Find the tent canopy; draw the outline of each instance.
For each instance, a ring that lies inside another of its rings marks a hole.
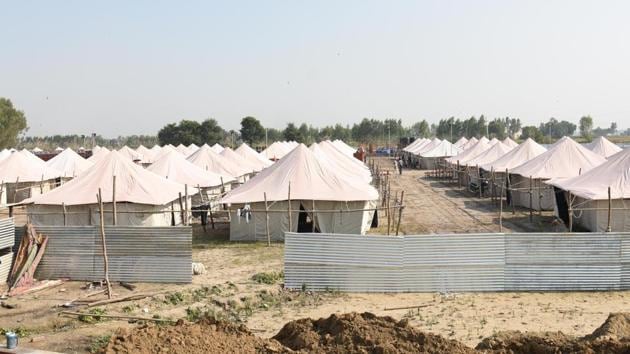
[[[270,167],[266,169],[238,188],[231,191],[222,199],[221,203],[247,203],[264,201],[264,194],[266,193],[268,201],[288,201],[289,185],[291,189],[291,200],[343,201],[365,201],[378,199],[378,192],[371,185],[360,180],[349,180],[341,174],[333,170],[324,162],[320,162],[305,145],[301,144],[290,153]]]
[[[208,145],[204,145],[186,159],[201,168],[220,175],[224,175],[236,178],[252,173],[250,169],[238,165],[215,152]]]
[[[173,150],[169,150],[162,157],[146,169],[169,180],[195,187],[213,187],[220,186],[224,183],[228,183],[234,181],[233,177],[220,175],[200,168],[185,159],[181,154]]]
[[[592,142],[585,146],[590,150],[606,158],[608,158],[613,155],[623,150],[622,148],[606,139],[606,138],[602,136],[597,138]]]
[[[63,176],[63,173],[53,168],[46,165],[45,162],[34,155],[30,152],[23,150],[11,154],[0,162],[0,180],[6,183],[14,183],[18,180],[21,182],[38,182],[42,180],[48,180]]]
[[[234,151],[246,160],[256,168],[256,171],[260,171],[272,165],[271,161],[262,156],[248,145],[245,143],[243,143]]]
[[[480,164],[481,168],[487,171],[493,170],[496,171],[503,172],[507,169],[510,170],[527,162],[537,156],[547,151],[548,150],[533,140],[533,139],[529,138],[528,139],[515,148],[494,161],[486,163]]]
[[[85,159],[70,148],[67,148],[62,152],[58,154],[51,159],[45,163],[48,167],[52,168],[58,171],[65,177],[71,177],[75,176],[91,167],[93,163]]]

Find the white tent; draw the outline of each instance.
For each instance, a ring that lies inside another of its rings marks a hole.
[[[274,164],[268,159],[262,156],[257,152],[245,143],[243,143],[234,151],[246,160],[253,166],[254,166],[256,171],[260,171]]]
[[[462,150],[453,144],[446,140],[442,140],[439,144],[430,149],[423,149],[423,153],[420,153],[421,157],[421,167],[425,169],[435,169],[437,166],[437,161],[441,159],[453,156],[459,154]]]
[[[195,152],[199,149],[199,146],[195,145],[197,144],[191,143],[188,147],[188,149],[189,155]]]
[[[99,161],[102,157],[106,156],[110,152],[108,148],[102,147],[98,147],[92,150],[92,154],[87,160],[93,163],[95,163]]]
[[[287,154],[290,150],[286,145],[281,142],[276,141],[270,145],[264,150],[261,153],[261,155],[270,160],[278,160]]]
[[[63,225],[63,204],[66,208],[66,225],[99,225],[99,217],[96,196],[101,188],[105,211],[105,224],[112,225],[113,176],[116,176],[117,225],[153,226],[169,226],[173,221],[176,225],[180,222],[178,201],[180,193],[184,196],[185,190],[184,185],[168,180],[142,168],[118,152],[112,151],[92,167],[69,182],[47,193],[29,199],[25,201],[31,222],[36,225]],[[197,188],[189,188],[188,192],[191,196],[197,193]]]
[[[411,151],[417,147],[418,147],[431,141],[430,139],[423,138],[419,138],[404,148],[403,147],[403,151],[408,152],[410,153]]]
[[[198,150],[186,159],[199,167],[217,174],[230,176],[236,179],[240,183],[245,182],[252,171],[247,168],[238,165],[220,155],[212,150],[208,145],[204,145]]]
[[[139,147],[135,149],[135,152],[140,156],[142,156],[142,164],[147,165],[152,163],[156,160],[154,158],[156,154],[156,153],[150,149],[149,149],[142,145],[139,146]]]
[[[354,153],[358,150],[350,146],[343,141],[338,139],[335,140],[331,142],[340,150],[350,156],[354,156]]]
[[[158,155],[157,154],[161,151],[162,147],[156,144],[156,145],[153,146],[150,150],[153,154],[154,157]]]
[[[321,162],[328,165],[330,168],[346,177],[349,180],[356,179],[360,179],[366,183],[370,183],[372,180],[371,174],[367,174],[361,169],[356,167],[353,163],[349,163],[344,157],[330,151],[324,151],[321,144],[313,143],[309,148],[315,157]]]
[[[547,151],[547,149],[534,141],[533,139],[529,138],[524,142],[501,157],[492,162],[480,164],[480,168],[487,171],[503,172],[507,169],[510,170],[527,162],[537,156]]]
[[[607,158],[623,150],[622,148],[606,139],[606,138],[602,136],[597,138],[592,142],[585,147],[596,153]]]
[[[224,147],[217,143],[216,143],[211,147],[214,152],[218,154],[222,152],[224,148]]]
[[[433,138],[429,143],[418,146],[414,148],[410,151],[412,154],[420,156],[423,152],[430,150],[439,145],[441,141],[439,138]]]
[[[270,237],[274,239],[283,239],[285,231],[300,232],[309,232],[313,230],[329,233],[363,234],[368,230],[371,224],[374,212],[365,210],[374,207],[378,198],[378,193],[371,185],[359,180],[348,180],[342,175],[331,169],[326,163],[320,162],[306,146],[301,144],[272,166],[264,170],[242,186],[230,192],[222,199],[223,203],[232,204],[231,209],[238,208],[231,216],[230,240],[267,240],[266,227],[265,196],[270,205],[269,219]],[[313,205],[315,210],[340,211],[332,213],[312,213]],[[289,185],[290,189],[291,229],[288,215],[289,205]],[[246,210],[253,210],[251,214]]]
[[[329,141],[323,141],[318,144],[322,150],[329,158],[338,160],[340,162],[349,164],[352,168],[356,170],[356,174],[366,177],[371,179],[371,172],[367,166],[363,162],[356,158],[352,156],[347,155],[342,152],[334,145]]]
[[[520,189],[512,192],[512,201],[518,206],[530,208],[530,195],[529,191],[531,178],[532,187],[540,192],[532,198],[531,207],[536,210],[553,210],[555,206],[555,197],[553,191],[549,188],[544,188],[544,181],[551,179],[577,176],[605,162],[605,158],[589,150],[568,137],[563,137],[547,151],[525,163],[509,171],[511,187]]]
[[[221,153],[219,154],[236,165],[240,166],[248,170],[250,175],[252,175],[260,171],[259,164],[255,164],[244,158],[244,157],[237,153],[229,147],[225,147]]]
[[[463,148],[464,145],[468,143],[468,139],[466,137],[462,137],[456,141],[453,145],[458,148]]]
[[[6,158],[11,155],[12,152],[11,151],[7,149],[4,149],[0,151],[0,161],[4,160]]]
[[[55,187],[55,180],[63,174],[51,167],[46,166],[45,162],[26,150],[22,150],[11,154],[0,162],[0,182],[4,182],[4,188],[2,193],[7,195],[1,199],[9,203],[17,203],[34,195],[45,192]]]
[[[137,162],[141,162],[143,158],[143,156],[134,150],[125,145],[120,149],[118,151],[121,155],[127,158],[131,161]]]
[[[507,137],[501,142],[505,145],[511,148],[514,148],[518,146],[519,144],[517,143],[509,137]]]
[[[611,221],[610,227],[613,232],[630,231],[630,173],[630,148],[611,157],[605,162],[578,176],[562,179],[555,179],[548,182],[550,184],[564,191],[563,196],[565,201],[569,191],[575,198],[572,204],[576,205],[573,219],[575,224],[593,232],[602,232],[608,229],[608,191],[610,187],[610,196],[612,200]],[[559,210],[559,214],[564,216],[568,219],[568,210]],[[568,209],[565,205],[563,209]]]
[[[465,151],[470,148],[474,146],[480,140],[476,139],[478,138],[472,137],[462,146],[461,147],[463,151]],[[487,143],[487,138],[483,137],[481,138],[486,140]]]
[[[32,151],[34,153],[39,153],[44,151],[41,148],[37,147],[33,148]]]
[[[468,160],[467,162],[469,166],[478,166],[495,161],[511,151],[513,147],[508,146],[501,142],[498,142],[489,148],[478,155]]]
[[[58,146],[59,147],[56,147],[54,151],[57,152],[62,152],[64,149]]]
[[[186,184],[192,187],[199,187],[201,190],[201,194],[196,194],[192,196],[192,201],[193,205],[209,204],[214,208],[217,204],[213,202],[222,194],[222,187],[228,186],[235,178],[214,173],[203,169],[193,164],[184,158],[181,154],[173,150],[166,152],[163,156],[148,167],[147,170],[157,174],[169,180],[182,184]]]
[[[466,148],[459,154],[450,158],[446,159],[446,161],[452,164],[456,164],[459,162],[460,166],[467,166],[467,161],[482,153],[491,147],[490,143],[488,139],[483,137],[473,145]],[[473,140],[471,139],[465,146],[469,144]]]
[[[190,154],[188,147],[180,143],[175,149],[181,154],[184,156],[189,156]]]
[[[51,168],[60,172],[62,177],[66,177],[71,178],[76,176],[93,165],[93,163],[85,159],[70,148],[68,148],[51,159],[44,163]]]

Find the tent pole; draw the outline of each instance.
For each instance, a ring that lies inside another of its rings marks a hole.
[[[113,207],[112,211],[113,223],[114,226],[117,225],[117,212],[116,193],[116,177],[117,176],[113,175],[112,184],[113,182],[112,188],[113,186],[112,193],[112,201]]]
[[[401,222],[402,213],[404,206],[403,207],[404,197],[404,190],[401,191],[401,196],[399,208],[398,219],[396,230],[396,236],[398,236]]]
[[[185,208],[184,213],[185,220],[184,221],[184,225],[188,225],[189,221],[189,217],[188,208],[189,204],[188,199],[188,185],[186,184],[184,185],[185,189],[185,193],[184,204]]]
[[[569,228],[569,232],[572,232],[573,226],[573,215],[572,202],[571,193],[572,192],[568,191],[568,208]]]
[[[269,247],[271,244],[270,232],[269,227],[268,205],[266,192],[264,192],[265,213],[266,227],[266,229],[267,243]]]
[[[480,199],[483,199],[483,183],[481,174],[480,169],[478,164],[476,167],[478,175],[479,187],[479,195]]]
[[[179,196],[178,200],[179,200],[180,211],[180,215],[181,223],[184,224],[183,206],[182,196],[181,192],[179,192]]]
[[[461,183],[459,169],[460,171],[460,163],[458,159],[457,162],[457,168],[456,166],[457,170],[456,169],[457,178],[458,188],[461,188]]]
[[[503,225],[502,221],[503,213],[503,201],[504,191],[504,187],[502,184],[500,191],[499,204],[499,232],[503,232]]]
[[[606,232],[611,232],[611,220],[612,206],[611,191],[611,187],[609,186],[607,191],[608,193],[608,212],[607,225]]]
[[[311,232],[314,233],[315,231],[315,201],[313,198],[312,203],[312,228]]]
[[[112,297],[112,293],[111,284],[109,280],[109,265],[107,253],[106,239],[104,227],[104,214],[102,197],[101,188],[99,188],[97,198],[99,207],[100,225],[100,231],[102,248],[104,264],[104,273],[105,281],[107,285],[107,290],[108,298],[111,299]]]
[[[65,202],[62,202],[63,214],[63,225],[66,226],[67,224],[67,218],[66,211],[67,213]]]
[[[289,230],[287,231],[292,232],[292,228],[291,205],[291,184],[289,181],[288,188],[288,215],[289,221],[288,219]]]
[[[533,184],[532,186],[533,181],[532,177],[530,174],[529,181],[529,209],[530,207],[529,214],[529,220],[531,224],[533,221],[533,188],[532,190]]]

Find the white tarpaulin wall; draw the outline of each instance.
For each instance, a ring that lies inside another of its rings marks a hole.
[[[554,210],[556,205],[554,189],[543,182],[541,179],[532,179],[532,209],[537,211],[540,210]],[[529,191],[530,185],[530,179],[519,175],[514,175],[510,174],[510,188],[517,189],[510,191],[514,205],[530,209],[530,195]]]
[[[339,210],[339,212],[331,213],[316,213],[315,218],[316,229],[323,233],[338,233],[365,234],[370,227],[374,214],[374,210],[362,210],[365,209],[376,208],[377,201],[360,201],[348,202],[326,201],[315,201],[315,210]],[[244,212],[238,213],[237,209],[242,209],[244,205],[232,205],[230,228],[230,241],[263,241],[267,240],[264,202],[249,203],[249,209],[252,210],[248,220]],[[269,209],[269,226],[271,240],[280,241],[284,239],[284,232],[297,232],[301,206],[308,215],[309,219],[312,218],[312,209],[313,201],[307,201],[291,200],[291,211],[292,227],[289,231],[288,201],[281,201],[274,203]]]
[[[179,203],[174,203],[167,205],[150,205],[127,203],[117,203],[117,225],[122,226],[172,226],[172,219],[171,210],[174,210],[174,217],[175,225],[181,225],[181,220]],[[64,225],[64,217],[63,206],[59,205],[29,205],[27,212],[30,221],[35,225],[47,225],[51,226],[55,225],[59,226]],[[70,226],[93,225],[100,225],[100,216],[98,210],[98,204],[94,204],[74,205],[66,206],[66,225]],[[112,203],[104,203],[104,225],[113,225]]]
[[[577,196],[573,202],[575,210],[573,212],[573,224],[592,232],[606,232],[608,225],[608,200],[589,200],[578,197]],[[611,231],[630,231],[630,200],[618,200],[612,200],[611,221]],[[580,209],[599,209],[597,210],[578,210]],[[626,210],[613,210],[616,208],[618,209],[622,208]]]

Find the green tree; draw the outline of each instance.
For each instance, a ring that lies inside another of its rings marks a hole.
[[[579,126],[580,134],[583,138],[589,140],[589,141],[592,139],[593,121],[592,117],[588,116],[582,116],[579,122]]]
[[[301,135],[300,130],[296,127],[294,123],[288,123],[286,127],[283,132],[283,136],[284,140],[289,141],[303,142],[303,138]]]
[[[23,112],[15,108],[9,99],[0,97],[0,148],[8,148],[16,146],[19,135],[28,129],[26,118]]]
[[[526,140],[524,139],[530,138],[539,143],[542,143],[544,139],[544,135],[542,133],[537,127],[533,126],[526,126],[522,128],[522,130],[521,139]]]
[[[210,145],[224,141],[226,134],[225,130],[221,127],[215,119],[210,118],[203,121],[200,126],[199,135],[195,142],[198,145],[202,145],[206,143]]]
[[[414,123],[411,128],[412,132],[413,135],[417,137],[428,138],[431,134],[430,127],[427,121],[426,120],[422,120],[422,121]]]
[[[497,118],[488,123],[488,129],[489,137],[487,138],[495,137],[498,139],[502,140],[506,138],[507,136],[507,130],[505,120],[504,120],[500,118]]]
[[[275,128],[268,128],[267,131],[267,139],[269,143],[270,144],[275,141],[279,141],[283,139],[283,131],[280,130]]]
[[[242,140],[251,145],[261,142],[265,137],[265,130],[260,121],[253,117],[248,116],[241,120],[241,127],[240,132]]]

